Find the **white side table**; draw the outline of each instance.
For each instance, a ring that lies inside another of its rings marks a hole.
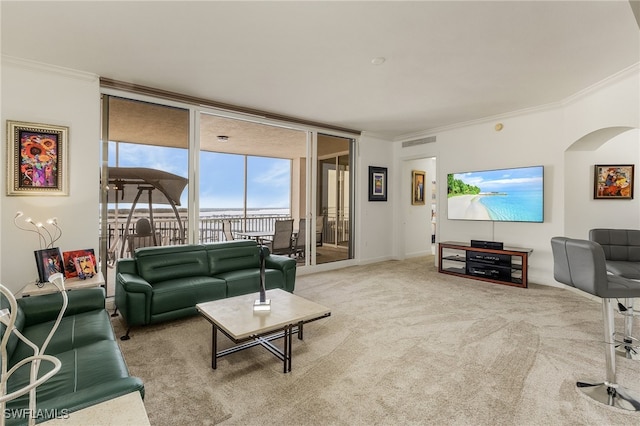
[[[78,278],[72,278],[65,280],[65,289],[69,291],[77,289],[104,286],[105,282],[102,272],[99,272],[92,277],[82,280]],[[36,283],[30,283],[24,287],[18,292],[18,296],[26,297],[52,293],[54,293],[58,291],[56,287],[48,283],[42,287],[38,287]]]
[[[42,423],[48,426],[60,425],[63,426],[72,426],[76,425],[81,426],[91,425],[96,426],[105,426],[109,425],[118,426],[123,425],[150,426],[146,410],[139,392],[136,391],[123,396],[106,401],[69,414],[62,414],[60,418],[53,419]]]

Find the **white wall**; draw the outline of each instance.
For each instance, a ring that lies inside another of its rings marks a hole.
[[[12,120],[69,126],[69,196],[6,196],[7,175],[3,173],[1,178],[0,213],[1,232],[0,251],[0,282],[14,292],[38,278],[33,251],[40,248],[36,234],[19,230],[12,224],[16,211],[24,211],[25,217],[30,216],[36,221],[42,221],[55,216],[64,232],[57,245],[63,251],[78,249],[93,248],[98,252],[99,230],[99,185],[100,159],[99,155],[100,123],[99,81],[96,76],[83,73],[35,64],[2,57],[2,100],[1,121],[6,126],[6,120]],[[6,132],[2,132],[1,164],[6,164]]]
[[[393,206],[398,202],[399,196],[393,189],[396,181],[400,176],[398,170],[393,163],[393,144],[386,140],[364,134],[360,138],[356,152],[357,176],[357,186],[355,191],[356,225],[356,256],[362,263],[368,263],[391,259],[395,241],[392,230],[394,221]],[[387,201],[368,201],[368,166],[386,167],[388,171],[388,183],[387,187],[388,193]]]
[[[588,230],[594,228],[617,228],[640,229],[640,196],[639,189],[635,187],[633,200],[599,199],[594,199],[594,164],[633,164],[637,166],[640,162],[640,130],[632,129],[612,138],[595,150],[579,151],[567,151],[565,158],[565,170],[571,170],[571,176],[564,181],[565,205],[565,228],[564,235],[573,238],[588,238]]]
[[[613,147],[581,154],[568,153],[582,158],[565,163],[565,151],[581,138],[600,129],[611,127],[640,127],[640,114],[639,65],[596,86],[558,104],[535,110],[519,112],[412,137],[404,140],[417,139],[424,136],[436,136],[436,143],[412,147],[410,153],[399,142],[395,144],[395,156],[399,158],[437,155],[438,172],[438,241],[480,239],[501,241],[510,246],[534,248],[530,261],[529,278],[531,282],[550,285],[557,285],[552,276],[553,263],[549,241],[552,236],[566,234],[565,222],[571,223],[571,231],[586,239],[585,231],[606,220],[593,207],[592,193],[586,190],[593,185],[592,169],[585,165],[602,164],[605,158],[613,162],[632,163],[638,164],[638,131],[619,135],[620,141],[612,141]],[[446,220],[446,175],[455,172],[523,166],[542,164],[545,168],[545,223],[502,223]],[[637,201],[618,204],[610,201],[624,210],[620,214],[626,225],[636,227],[640,214]],[[503,124],[502,131],[496,131],[495,126],[499,122]],[[576,209],[565,209],[566,204],[573,205]],[[566,195],[567,187],[571,188],[571,195]],[[400,211],[397,218],[402,218],[404,213]],[[617,227],[620,222],[608,226]],[[401,230],[397,234],[408,235]]]

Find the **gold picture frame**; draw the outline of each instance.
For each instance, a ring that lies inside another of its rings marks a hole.
[[[411,188],[412,194],[412,205],[425,205],[425,193],[426,173],[425,171],[413,170],[412,173],[412,184]]]
[[[67,164],[69,127],[7,120],[7,195],[68,195],[68,179]]]

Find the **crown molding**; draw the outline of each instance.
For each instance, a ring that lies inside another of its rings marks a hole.
[[[640,61],[634,64],[582,90],[571,95],[561,101],[561,105],[564,106],[569,105],[593,93],[620,81],[633,76],[635,74],[640,73]]]
[[[426,137],[431,136],[437,133],[490,122],[534,113],[543,112],[567,106],[580,100],[593,93],[636,74],[640,73],[640,61],[594,84],[559,101],[529,108],[522,109],[478,119],[437,127],[426,129],[422,131],[398,136],[392,140],[395,142],[403,142]]]
[[[22,58],[6,55],[2,55],[1,59],[2,63],[2,66],[14,66],[20,68],[43,72],[52,73],[77,80],[82,80],[91,82],[95,82],[99,81],[99,76],[95,74],[87,72],[75,70],[73,69],[39,62]]]

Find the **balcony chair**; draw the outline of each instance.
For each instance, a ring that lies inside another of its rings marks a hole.
[[[148,219],[144,218],[140,218],[136,223],[135,228],[135,233],[126,236],[127,244],[130,255],[133,255],[135,249],[142,247],[148,247],[161,245],[161,237],[158,231],[154,232]]]
[[[552,237],[551,244],[554,262],[554,277],[556,281],[573,287],[588,294],[601,298],[604,327],[604,333],[606,369],[606,378],[604,382],[594,383],[579,381],[576,386],[587,396],[597,401],[610,406],[631,411],[640,411],[640,401],[629,393],[628,390],[617,384],[616,377],[615,350],[616,340],[613,306],[616,298],[625,298],[640,297],[640,283],[623,278],[618,276],[607,274],[604,250],[599,244],[588,240],[571,239],[566,237]]]
[[[298,232],[294,238],[293,249],[293,254],[301,259],[305,257],[306,233],[306,219],[302,218],[299,221],[299,225]]]
[[[225,237],[226,241],[233,241],[235,238],[233,233],[231,230],[231,221],[229,220],[223,220],[222,223],[223,232]]]
[[[269,239],[263,239],[262,244],[268,247],[272,254],[283,254],[291,257],[293,253],[293,242],[292,238],[293,234],[293,219],[288,219],[284,220],[279,220],[275,221],[273,238]]]
[[[323,239],[324,221],[324,217],[325,216],[321,215],[316,217],[316,246],[322,246],[323,244]]]
[[[640,230],[597,228],[589,230],[589,240],[593,241],[601,245],[604,251],[606,266],[608,273],[632,280],[640,280]],[[633,298],[625,298],[623,303],[618,303],[618,309],[625,319],[625,335],[624,339],[625,344],[617,346],[618,354],[630,359],[640,359],[640,355],[631,345],[633,341],[632,332],[634,315]]]

